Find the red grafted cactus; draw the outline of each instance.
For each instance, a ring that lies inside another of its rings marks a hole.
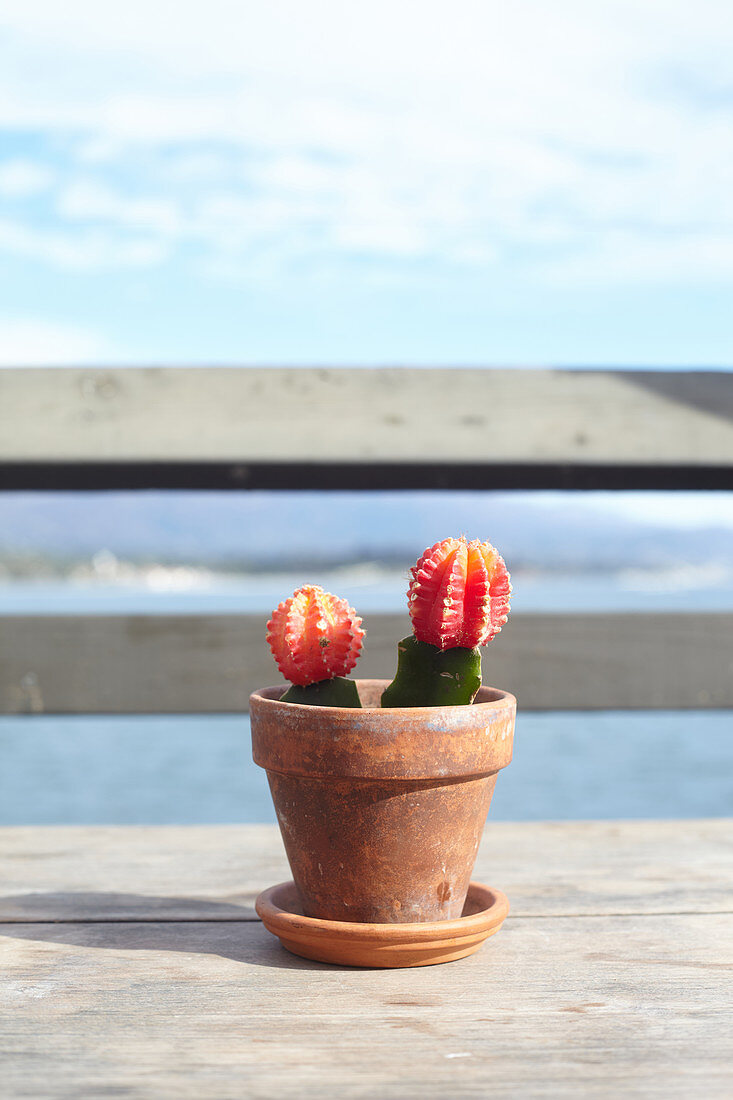
[[[413,568],[408,597],[413,634],[398,643],[398,672],[381,696],[382,707],[451,706],[471,703],[481,685],[481,657],[479,649],[496,635],[508,618],[511,586],[504,560],[489,542],[462,538],[446,538],[426,550]],[[356,683],[345,676],[355,665],[365,635],[361,620],[347,601],[324,591],[319,585],[305,585],[277,607],[267,625],[267,640],[281,672],[292,684],[280,699],[285,702],[320,706],[361,707]]]
[[[471,703],[481,684],[481,657],[479,647],[484,645],[498,632],[508,616],[511,585],[504,561],[490,543],[477,540],[469,542],[464,537],[445,539],[428,548],[412,570],[412,578],[408,591],[408,604],[414,634],[398,643],[398,666],[395,678],[382,694],[382,707],[462,705]]]
[[[361,649],[365,632],[362,628],[362,621],[347,601],[324,591],[319,585],[305,585],[277,607],[267,625],[267,640],[276,662],[283,676],[296,686],[303,687],[345,676],[354,666]]]
[[[444,539],[426,550],[412,570],[412,578],[408,591],[408,605],[415,637],[442,650],[456,647],[471,648],[484,645],[497,634],[508,617],[511,588],[509,574],[502,558],[490,542],[475,540],[469,542],[462,537]]]

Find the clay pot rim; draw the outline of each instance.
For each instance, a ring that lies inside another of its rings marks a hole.
[[[461,778],[491,776],[511,761],[516,700],[509,693],[486,687],[480,689],[476,703],[456,706],[385,708],[370,705],[365,708],[328,707],[281,702],[284,685],[257,690],[250,698],[253,760],[270,773],[332,780],[355,779],[394,783],[419,780],[446,782]],[[388,680],[356,680],[364,702],[378,701]]]
[[[441,715],[450,715],[454,721],[460,713],[475,712],[475,708],[514,711],[517,704],[516,697],[507,691],[488,685],[482,685],[472,703],[463,705],[426,706],[410,707],[363,707],[356,712],[354,708],[313,706],[308,704],[284,702],[279,698],[290,686],[285,683],[260,688],[250,694],[250,706],[255,697],[259,705],[271,709],[284,709],[293,713],[298,712],[305,714],[317,712],[330,714],[335,718],[357,714],[381,714],[390,715],[405,713],[415,717],[423,715],[435,721],[440,719]],[[358,687],[362,685],[386,688],[391,681],[386,679],[363,678],[354,680]],[[481,698],[482,695],[490,695],[490,698]]]

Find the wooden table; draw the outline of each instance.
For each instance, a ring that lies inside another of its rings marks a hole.
[[[489,825],[474,876],[507,891],[514,908],[505,928],[476,955],[448,965],[401,971],[348,970],[300,960],[286,953],[258,922],[252,906],[259,889],[289,877],[278,834],[272,827],[12,828],[0,832],[0,1095],[9,1098],[164,1097],[507,1097],[727,1097],[733,1096],[733,822],[707,821]]]

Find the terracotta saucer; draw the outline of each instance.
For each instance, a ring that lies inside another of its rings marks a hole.
[[[290,881],[273,886],[261,893],[256,901],[256,910],[266,928],[279,939],[284,947],[293,954],[322,962],[353,966],[382,968],[423,966],[452,961],[474,953],[487,938],[498,931],[509,911],[509,901],[502,892],[477,882],[470,884],[463,915],[458,919],[423,923],[373,924],[324,920],[304,916],[294,882]]]

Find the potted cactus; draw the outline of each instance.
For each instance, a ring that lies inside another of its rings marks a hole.
[[[312,585],[300,589],[273,612],[266,635],[279,669],[292,684],[255,691],[250,699],[254,760],[266,771],[303,918],[333,926],[371,928],[461,923],[471,874],[498,771],[510,762],[516,703],[509,693],[481,685],[481,648],[498,633],[509,613],[510,579],[502,558],[488,542],[448,538],[427,549],[412,570],[407,599],[414,633],[398,643],[397,671],[392,680],[349,680],[365,638],[362,622],[348,603]]]

